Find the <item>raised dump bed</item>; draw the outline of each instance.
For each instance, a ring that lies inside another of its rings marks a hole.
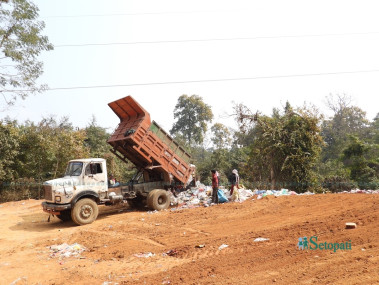
[[[116,129],[107,142],[113,147],[112,152],[123,161],[131,161],[137,168],[149,170],[151,177],[158,176],[163,177],[164,181],[171,182],[181,183],[185,185],[191,181],[194,170],[194,166],[190,164],[190,155],[166,132],[155,122],[151,122],[150,115],[147,111],[130,96],[123,98],[108,104],[110,107],[120,119],[120,122]]]

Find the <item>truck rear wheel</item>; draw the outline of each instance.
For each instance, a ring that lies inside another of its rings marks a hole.
[[[159,192],[159,189],[155,189],[151,191],[148,194],[146,201],[147,201],[147,205],[149,209],[154,209],[153,206],[153,198],[154,192],[155,194],[158,190]]]
[[[98,215],[98,207],[96,203],[96,202],[91,199],[87,198],[86,198],[79,200],[74,206],[71,212],[71,216],[74,223],[78,225],[82,225],[89,224],[96,220],[96,219]]]
[[[72,220],[71,215],[71,210],[63,210],[65,211],[61,211],[60,214],[61,215],[56,215],[56,217],[60,219],[60,220],[65,222],[66,221],[70,221]]]
[[[151,208],[155,210],[161,210],[166,209],[169,207],[170,203],[170,199],[167,191],[165,190],[154,190],[154,193],[151,194],[150,202],[152,206]]]

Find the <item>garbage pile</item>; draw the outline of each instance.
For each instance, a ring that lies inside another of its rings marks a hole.
[[[182,209],[187,209],[199,207],[207,207],[211,205],[212,187],[197,183],[196,187],[190,189],[179,193],[171,194],[171,211]],[[313,195],[316,194],[312,192],[298,193],[287,189],[275,190],[254,190],[246,189],[243,187],[234,192],[232,196],[230,194],[230,190],[220,187],[219,192],[219,202],[243,202],[250,198],[254,197],[258,200],[270,195],[277,197],[281,196],[304,195]],[[379,190],[362,190],[357,189],[353,190],[340,192],[338,193],[348,193],[353,194],[357,193],[368,194],[379,194]]]
[[[343,193],[354,194],[379,194],[379,190],[364,190],[359,189],[355,189],[348,191],[343,191],[338,193],[345,194]]]
[[[51,253],[49,256],[53,258],[58,257],[59,259],[66,258],[73,256],[75,257],[79,257],[82,252],[86,250],[87,249],[83,246],[77,243],[70,245],[66,243],[64,243],[60,245],[53,245],[46,248],[49,248]]]
[[[170,209],[173,211],[180,209],[186,209],[200,207],[207,207],[211,205],[212,187],[203,185],[204,184],[198,184],[197,186],[185,191],[178,193],[175,195],[171,195],[171,206],[175,207]],[[223,201],[228,202],[232,201],[238,202],[242,202],[254,196],[254,192],[248,189],[242,188],[238,189],[238,199],[234,200],[230,195],[229,189],[223,189],[220,186],[219,192],[219,196],[220,202]],[[221,196],[227,198],[224,200],[220,199]]]

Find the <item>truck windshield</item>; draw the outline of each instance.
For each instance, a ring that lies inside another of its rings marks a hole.
[[[70,162],[67,167],[65,174],[65,176],[78,176],[82,173],[83,163],[81,162]]]

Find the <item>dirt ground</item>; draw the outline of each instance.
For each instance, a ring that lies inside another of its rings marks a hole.
[[[211,284],[379,284],[379,195],[357,194],[325,194],[327,195],[268,197],[258,200],[250,199],[242,203],[228,203],[215,206],[182,210],[154,212],[129,210],[127,206],[109,207],[101,206],[98,220],[87,226],[76,226],[71,222],[62,222],[55,217],[48,222],[48,215],[41,210],[40,201],[30,200],[0,204],[0,284]],[[298,246],[299,237],[317,236],[317,243],[351,243],[351,250],[300,250]],[[88,249],[77,256],[65,257],[53,256],[48,246],[77,243]],[[356,229],[345,229],[346,222],[357,223]],[[255,242],[255,238],[266,238],[270,240]],[[229,246],[220,249],[223,244]],[[148,257],[142,256],[149,253]]]

